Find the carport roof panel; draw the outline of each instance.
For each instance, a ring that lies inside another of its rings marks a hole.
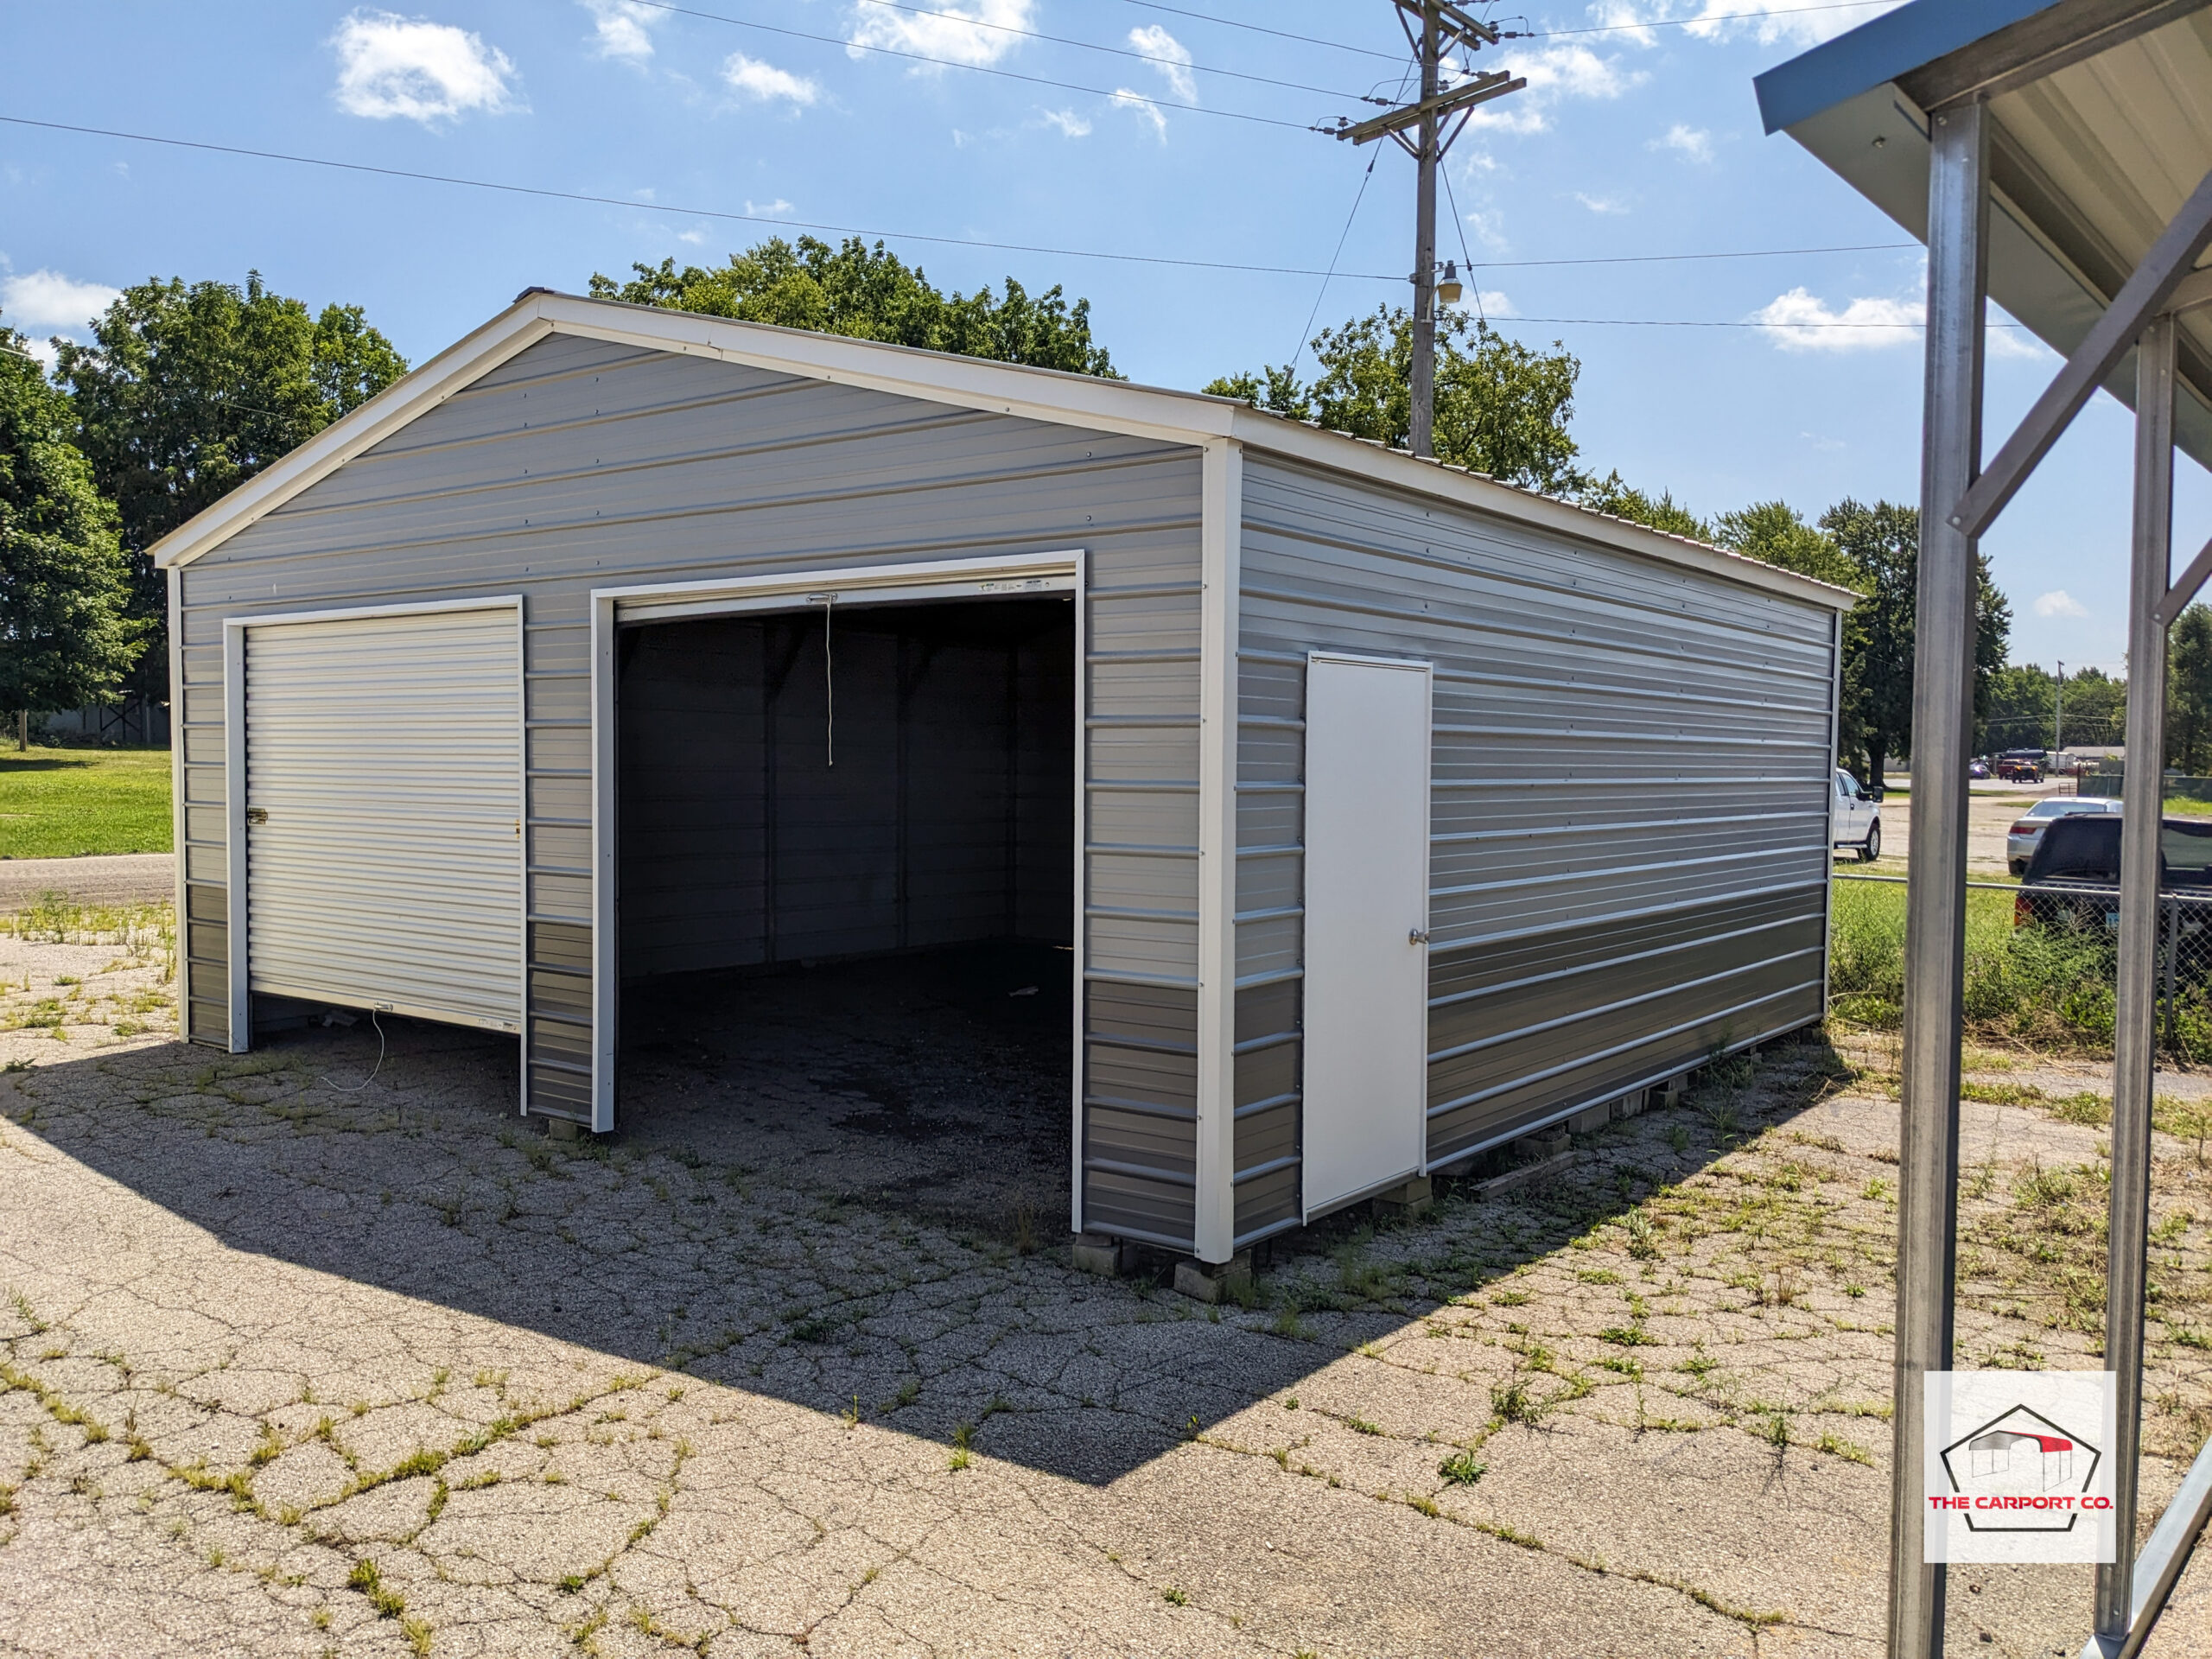
[[[163,569],[190,563],[524,350],[557,333],[763,368],[799,378],[861,386],[950,405],[1198,447],[1226,442],[1471,508],[1559,534],[1837,610],[1852,607],[1856,594],[1741,555],[1603,514],[1476,474],[1265,412],[1233,399],[809,331],[541,290],[529,289],[507,308],[160,540],[149,551]]]
[[[1915,0],[1759,76],[1755,82],[1767,131],[1787,131],[1910,233],[1926,239],[1928,111],[1977,92],[1988,99],[1992,124],[1993,207],[1990,297],[2056,352],[2072,352],[2212,163],[2212,16],[2204,0]],[[2180,443],[2200,461],[2212,466],[2212,316],[2200,309],[2182,317]],[[2132,356],[2107,385],[2125,403],[2133,404]]]

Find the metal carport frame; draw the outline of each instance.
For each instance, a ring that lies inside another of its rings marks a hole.
[[[2212,277],[2195,269],[2212,238],[2212,130],[2184,94],[2212,84],[2212,36],[2201,27],[2203,0],[1916,0],[1759,78],[1767,131],[1785,130],[1927,243],[1929,271],[1902,1098],[1889,1651],[1894,1659],[1923,1659],[1942,1652],[1945,1568],[1923,1561],[1926,1513],[1919,1491],[1924,1374],[1952,1368],[1963,988],[1967,770],[1973,729],[1974,598],[1978,539],[2101,385],[2135,409],[2128,698],[2115,1055],[2106,1363],[2116,1378],[2115,1562],[2097,1568],[2091,1656],[2133,1655],[2146,1638],[2206,1516],[2204,1458],[2162,1523],[2135,1577],[2155,1015],[2166,628],[2212,569],[2212,546],[2171,582],[2172,462],[2177,441],[2204,460],[2209,380],[2202,340],[2183,336],[2179,314],[2212,297]],[[1984,473],[1981,425],[1986,302],[1993,292],[2068,360]],[[1924,219],[1909,188],[1924,156]]]

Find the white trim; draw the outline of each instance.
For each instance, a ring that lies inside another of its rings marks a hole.
[[[248,954],[248,855],[245,830],[246,760],[245,624],[240,620],[224,620],[225,747],[225,804],[226,876],[226,956],[228,1014],[227,1050],[235,1054],[249,1052],[251,1036]]]
[[[191,920],[188,897],[188,821],[187,814],[184,721],[185,690],[181,631],[173,625],[168,631],[168,664],[171,690],[170,710],[174,910],[174,925],[179,968],[178,1041],[191,1040]],[[181,573],[171,570],[166,579],[169,618],[181,617]]]
[[[381,620],[414,615],[510,608],[515,613],[518,681],[518,813],[528,817],[528,719],[524,595],[512,594],[464,599],[224,616],[225,780],[227,960],[230,1016],[229,1052],[248,1052],[251,1039],[251,1007],[249,863],[245,820],[247,791],[245,633],[251,627]],[[529,1020],[529,878],[526,822],[517,835],[521,939],[520,1005],[513,1029],[520,1035],[524,1100],[527,1099]],[[393,1006],[393,1011],[503,1031],[507,1027],[454,1019],[451,1014]],[[178,852],[180,900],[184,895],[181,840]],[[181,757],[181,724],[173,731],[174,748]],[[189,963],[188,936],[186,1001],[188,1020]],[[171,565],[172,590],[181,577]],[[175,808],[181,822],[181,788]],[[181,773],[181,757],[172,766]]]
[[[1090,709],[1088,669],[1088,552],[1079,550],[1075,555],[1072,811],[1072,849],[1073,863],[1071,982],[1071,1232],[1084,1232],[1084,1163],[1088,933],[1089,791],[1088,786],[1088,718]]]
[[[1243,451],[1235,442],[1217,440],[1205,446],[1202,467],[1198,979],[1194,1250],[1201,1262],[1226,1262],[1234,1254],[1236,787]]]
[[[224,618],[225,626],[252,626],[378,620],[405,615],[448,613],[483,609],[518,608],[524,603],[519,593],[483,597],[334,608],[288,613],[245,613]]]
[[[616,605],[613,598],[595,591],[590,595],[592,729],[592,938],[591,1127],[596,1133],[610,1133],[614,1124],[616,1060],[618,1050],[620,979],[616,840],[618,832]]]
[[[1253,409],[1224,398],[799,330],[573,296],[530,294],[157,543],[151,552],[165,568],[193,561],[524,349],[555,333],[720,360],[825,382],[855,385],[959,408],[1198,447],[1223,440],[1557,532],[1582,542],[1700,570],[1724,580],[1835,608],[1849,608],[1855,594],[1737,555],[1553,499],[1491,479]]]
[[[793,608],[809,595],[833,593],[888,603],[926,597],[981,599],[1074,590],[1077,606],[1077,768],[1084,765],[1082,682],[1084,552],[1071,550],[1040,554],[814,569],[810,571],[591,589],[590,604],[592,711],[592,1090],[594,1131],[606,1134],[614,1127],[614,1082],[620,1020],[617,703],[616,634],[621,623]],[[1082,885],[1077,881],[1078,951],[1081,948]],[[1082,858],[1083,839],[1078,824],[1077,856]]]
[[[827,571],[798,571],[593,590],[593,598],[613,601],[618,623],[652,621],[791,607],[791,600],[834,588],[842,599],[908,602],[942,599],[998,598],[1075,590],[1081,556],[1078,550],[1056,550],[1032,555],[972,557],[867,567],[842,567]]]
[[[518,594],[515,600],[518,718],[519,722],[518,756],[517,832],[519,976],[520,995],[517,1021],[518,1041],[518,1115],[527,1116],[532,1032],[531,969],[531,799],[530,790],[528,648],[525,597]]]

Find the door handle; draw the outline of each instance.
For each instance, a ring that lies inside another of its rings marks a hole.
[[[1430,934],[1427,929],[1421,927],[1415,927],[1408,930],[1408,944],[1417,946],[1427,944],[1430,941]]]

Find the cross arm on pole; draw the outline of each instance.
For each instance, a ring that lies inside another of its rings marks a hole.
[[[1497,29],[1475,17],[1449,0],[1429,0],[1446,32],[1453,35],[1459,43],[1474,50],[1479,44],[1497,45],[1503,37]],[[1398,7],[1416,25],[1421,22],[1423,7],[1420,0],[1395,0]]]
[[[1329,130],[1332,136],[1360,144],[1397,133],[1433,116],[1440,119],[1525,87],[1527,79],[1499,72],[1477,78],[1452,90],[1357,124],[1347,124]]]
[[[1983,534],[2103,381],[2110,375],[2153,318],[2165,312],[2212,238],[2212,175],[2208,173],[1986,469],[1962,495],[1947,521],[1971,539]]]

